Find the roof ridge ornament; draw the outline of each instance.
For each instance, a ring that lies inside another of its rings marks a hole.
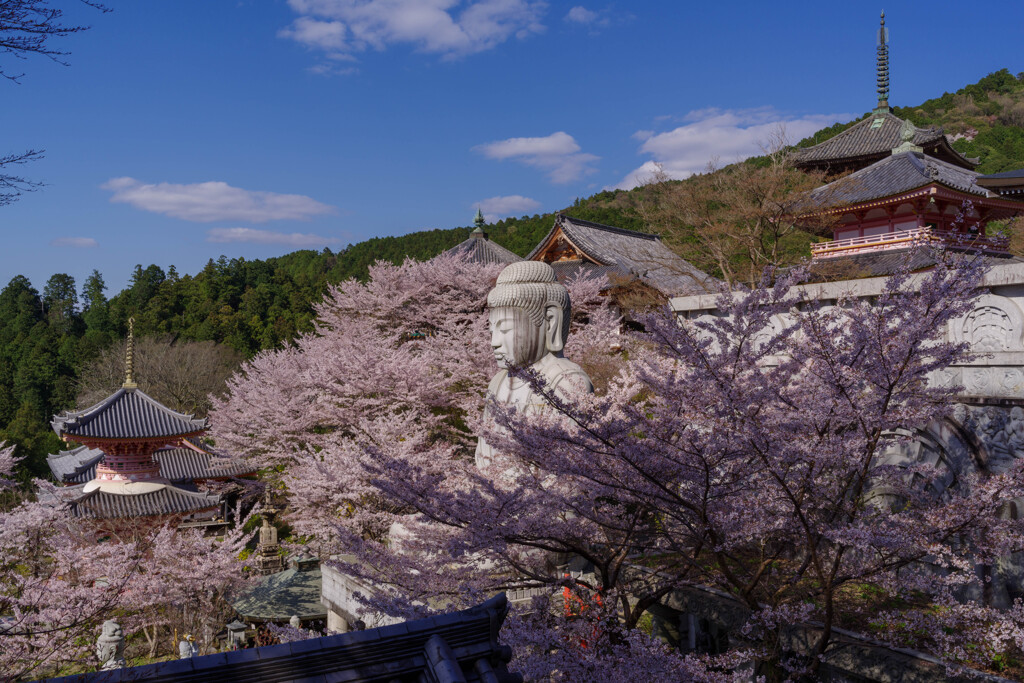
[[[130,317],[128,321],[128,333],[126,343],[125,374],[125,380],[122,387],[127,390],[135,390],[138,386],[133,377],[134,365],[134,317]]]
[[[877,83],[878,105],[876,113],[891,112],[888,101],[889,95],[889,50],[888,46],[889,32],[885,24],[885,14],[883,9],[881,13],[880,25],[877,36]]]
[[[893,155],[900,154],[906,152],[912,152],[918,154],[923,154],[923,148],[913,143],[914,138],[917,132],[917,128],[910,120],[903,120],[900,129],[900,135],[901,143],[891,151]]]

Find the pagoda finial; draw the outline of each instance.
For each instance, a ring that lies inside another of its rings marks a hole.
[[[485,223],[485,219],[479,206],[476,215],[474,219],[474,224],[478,229],[482,230]]]
[[[890,110],[888,102],[889,92],[889,64],[888,43],[889,35],[887,27],[885,25],[885,14],[882,10],[878,33],[877,44],[877,81],[878,109],[888,111]]]
[[[126,347],[126,355],[125,366],[126,370],[123,388],[128,389],[133,389],[138,388],[133,376],[134,364],[134,317],[128,319],[128,331]]]

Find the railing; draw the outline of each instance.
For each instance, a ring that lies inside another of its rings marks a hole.
[[[1006,252],[1010,240],[1004,236],[989,236],[978,234],[943,231],[936,230],[930,227],[918,227],[910,229],[874,235],[837,240],[811,245],[812,258],[816,259],[855,253],[888,250],[933,243],[962,248],[970,248],[988,251]]]

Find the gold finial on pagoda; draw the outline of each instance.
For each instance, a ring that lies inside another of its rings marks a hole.
[[[126,347],[126,356],[125,367],[126,369],[125,380],[123,384],[123,388],[128,389],[133,389],[138,388],[133,376],[134,364],[134,317],[128,319],[128,331]]]

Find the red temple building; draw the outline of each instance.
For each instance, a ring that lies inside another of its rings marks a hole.
[[[881,252],[928,246],[979,251],[993,258],[1009,257],[1007,236],[986,234],[986,227],[991,221],[1006,220],[1024,214],[1024,170],[984,176],[974,171],[978,160],[964,157],[951,146],[941,128],[923,129],[894,115],[888,104],[889,90],[888,37],[883,12],[878,38],[878,106],[869,116],[829,140],[794,153],[793,161],[798,168],[823,170],[832,175],[847,173],[810,193],[806,216],[820,224],[823,219],[833,223],[833,241],[811,245],[813,261],[846,257],[862,261],[871,275],[875,259],[860,257]]]
[[[220,494],[199,491],[195,484],[203,480],[228,478],[252,474],[251,467],[217,458],[202,446],[199,438],[208,428],[208,421],[174,411],[139,390],[133,379],[133,344],[130,330],[126,367],[126,380],[120,389],[91,407],[78,411],[68,411],[54,417],[51,425],[60,439],[79,443],[80,447],[49,456],[48,462],[57,480],[68,485],[60,491],[74,516],[95,519],[113,519],[147,517],[213,518],[218,516],[222,503]]]

